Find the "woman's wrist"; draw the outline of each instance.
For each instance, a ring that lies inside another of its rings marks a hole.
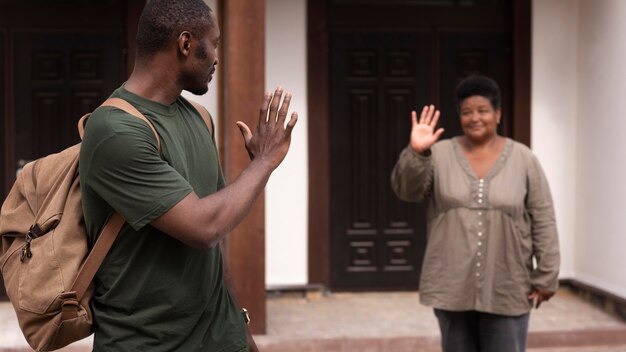
[[[413,146],[409,145],[409,149],[415,154],[422,157],[428,157],[431,155],[431,151],[430,148],[426,149],[421,151],[414,148]]]

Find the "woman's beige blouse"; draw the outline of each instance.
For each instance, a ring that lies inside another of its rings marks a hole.
[[[556,292],[560,258],[553,205],[548,183],[538,160],[526,146],[508,139],[499,159],[483,180],[476,177],[459,144],[459,137],[437,143],[431,148],[432,154],[426,157],[415,153],[409,146],[402,151],[391,175],[392,188],[401,200],[417,202],[428,197],[427,242],[420,284],[420,299],[423,304],[441,309],[456,311],[471,310],[513,316],[527,313],[533,307],[527,298],[533,287]]]

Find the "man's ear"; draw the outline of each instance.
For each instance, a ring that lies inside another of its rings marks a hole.
[[[184,31],[179,34],[177,41],[178,46],[178,50],[185,56],[189,55],[191,46],[191,35],[188,31]]]

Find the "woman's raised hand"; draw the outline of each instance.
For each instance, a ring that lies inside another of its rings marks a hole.
[[[417,153],[422,154],[429,150],[434,143],[438,140],[444,129],[440,128],[435,131],[435,130],[440,114],[439,110],[435,110],[434,104],[423,108],[418,123],[416,111],[412,111],[412,127],[410,141],[410,146]]]

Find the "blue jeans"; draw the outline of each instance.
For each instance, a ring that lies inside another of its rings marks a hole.
[[[439,322],[442,348],[443,352],[524,352],[526,347],[529,317],[529,313],[519,316],[507,316],[471,311],[463,311],[457,312],[434,309],[435,314]]]

